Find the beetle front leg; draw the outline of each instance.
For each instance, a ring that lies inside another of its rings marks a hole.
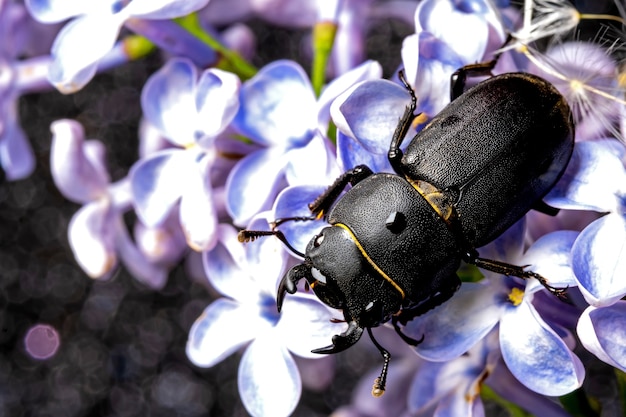
[[[414,91],[406,79],[403,70],[400,70],[398,74],[400,80],[409,93],[411,100],[410,105],[406,107],[403,115],[399,121],[397,126],[394,132],[388,153],[388,159],[395,172],[399,175],[404,176],[404,174],[401,162],[403,155],[400,145],[402,141],[408,132],[411,125],[416,116],[415,114],[417,99]]]
[[[345,172],[336,179],[334,183],[327,188],[325,192],[320,195],[313,203],[309,204],[309,208],[316,218],[321,218],[330,208],[344,190],[347,185],[349,184],[353,186],[359,182],[373,174],[372,170],[365,165],[359,165]]]

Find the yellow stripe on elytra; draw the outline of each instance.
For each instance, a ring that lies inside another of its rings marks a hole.
[[[352,231],[345,224],[339,223],[334,224],[334,225],[342,228],[347,231],[357,247],[364,257],[373,268],[387,281],[400,293],[402,299],[405,299],[405,294],[402,288],[381,269],[369,256],[356,237]]]

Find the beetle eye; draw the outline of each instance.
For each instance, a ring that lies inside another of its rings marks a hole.
[[[323,234],[319,234],[321,235],[317,235],[314,241],[314,247],[319,247],[322,243],[324,239],[324,238]]]

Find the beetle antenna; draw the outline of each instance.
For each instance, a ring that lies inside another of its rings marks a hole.
[[[367,327],[367,331],[371,340],[383,357],[383,366],[379,377],[375,379],[371,392],[373,397],[379,397],[383,395],[385,391],[386,385],[386,380],[388,372],[388,367],[390,362],[391,356],[389,352],[384,348],[380,345],[374,337],[370,327]]]
[[[249,230],[245,229],[238,232],[238,238],[239,242],[244,243],[250,242],[255,240],[260,237],[269,236],[274,236],[280,240],[291,252],[300,257],[305,258],[305,254],[304,254],[293,247],[288,241],[284,234],[279,230],[262,231],[258,230]]]

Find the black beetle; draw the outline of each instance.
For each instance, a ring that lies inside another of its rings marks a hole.
[[[334,353],[342,351],[356,343],[366,329],[384,358],[383,368],[371,391],[376,397],[383,394],[390,355],[372,336],[371,329],[391,320],[397,332],[407,343],[416,344],[420,342],[403,334],[399,326],[448,300],[462,284],[456,272],[462,261],[503,274],[537,279],[551,292],[560,295],[564,289],[552,288],[542,276],[521,266],[480,258],[476,249],[492,241],[533,208],[550,213],[555,211],[541,200],[561,176],[572,154],[574,142],[574,127],[570,109],[563,96],[547,81],[528,73],[510,73],[489,78],[462,93],[468,75],[485,73],[493,67],[494,62],[461,68],[452,78],[452,101],[413,138],[403,153],[400,144],[415,117],[416,96],[400,72],[400,78],[409,92],[411,100],[392,137],[388,157],[396,174],[374,173],[365,165],[358,166],[344,173],[309,207],[313,215],[276,220],[271,232],[242,230],[239,239],[245,241],[264,235],[275,235],[297,254],[277,228],[284,221],[323,218],[330,224],[310,240],[303,257],[305,261],[289,270],[279,285],[277,303],[279,312],[286,292],[295,294],[299,280],[304,279],[322,302],[334,308],[341,309],[349,328],[332,338],[332,345],[312,351],[319,353]],[[352,187],[341,197],[349,183]]]

